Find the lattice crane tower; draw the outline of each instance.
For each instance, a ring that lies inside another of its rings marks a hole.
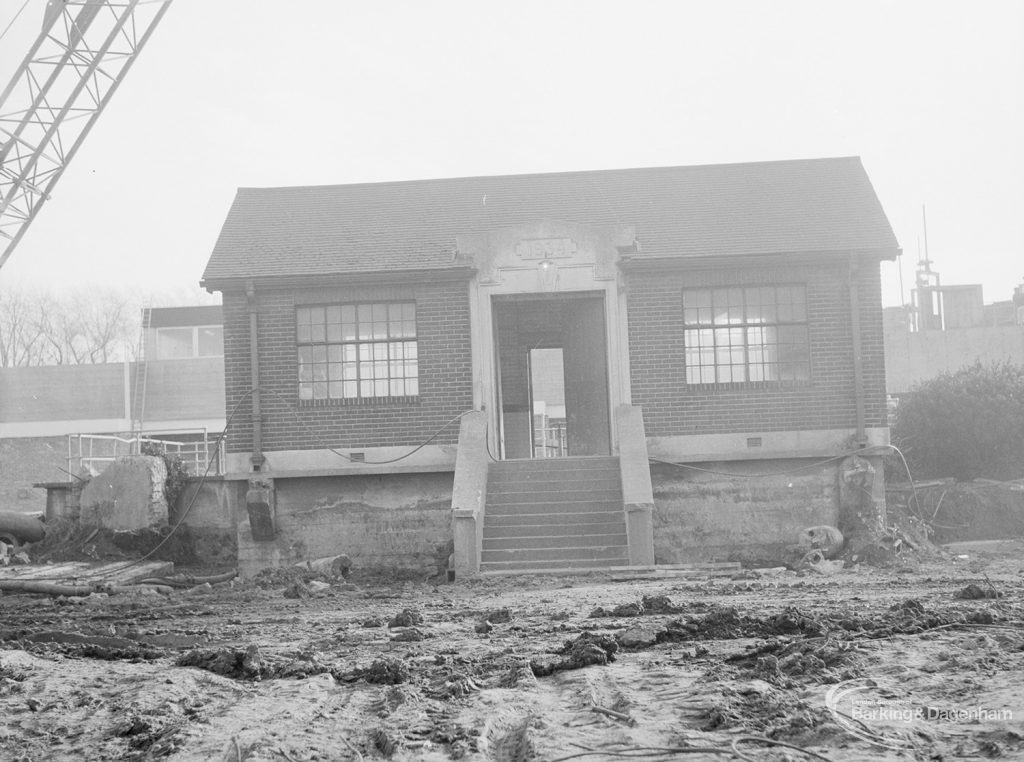
[[[0,268],[5,263],[35,217],[158,24],[173,0],[48,0],[41,32],[0,97]]]

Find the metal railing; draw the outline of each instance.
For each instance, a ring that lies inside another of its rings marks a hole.
[[[534,429],[534,457],[544,458],[568,456],[567,428],[564,422]]]
[[[80,434],[68,434],[68,472],[76,476],[84,470],[99,472],[118,458],[141,454],[145,446],[153,447],[181,458],[184,467],[191,474],[197,476],[207,472],[218,475],[223,473],[224,454],[223,440],[211,435],[205,430],[162,431],[163,436],[181,436],[182,440],[161,439],[135,434],[114,435]]]

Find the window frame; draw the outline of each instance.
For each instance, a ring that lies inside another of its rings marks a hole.
[[[811,346],[806,283],[786,282],[684,287],[681,294],[683,323],[684,381],[687,386],[728,389],[789,386],[809,384],[812,380]],[[779,358],[780,347],[799,350],[798,358],[784,361]],[[723,331],[741,337],[741,342],[735,344],[731,335],[727,343],[720,345],[718,337]],[[779,333],[792,333],[798,340],[780,341]],[[717,306],[715,295],[726,293],[725,305]],[[697,305],[686,297],[691,294],[704,294]],[[752,317],[758,310],[773,315],[770,319]],[[767,359],[769,346],[775,349],[776,359],[770,363]],[[765,329],[775,329],[774,341],[768,342]],[[730,378],[737,368],[742,370],[743,379]],[[703,353],[710,353],[711,364],[701,362]],[[755,332],[761,332],[762,339],[758,342],[750,341]],[[779,294],[784,291],[790,291],[788,300],[781,300]],[[775,369],[776,377],[766,378],[769,367]],[[764,300],[765,292],[771,290],[771,302]],[[792,374],[783,374],[782,369],[791,365]],[[708,369],[713,373],[713,379],[706,379]],[[757,301],[751,301],[750,295],[757,292]],[[741,311],[738,321],[734,312],[737,308]],[[709,345],[703,341],[708,335],[712,339]],[[736,291],[740,296],[740,301],[734,301]],[[726,362],[721,361],[721,354],[726,354]],[[738,353],[742,353],[742,360],[737,362]],[[692,321],[695,312],[697,319]]]
[[[411,299],[301,303],[294,306],[296,361],[295,392],[301,405],[372,404],[398,401],[407,402],[420,400],[419,342],[416,302]],[[318,384],[324,384],[324,396],[316,396]],[[303,365],[308,362],[310,367],[308,378],[304,378]],[[384,385],[386,393],[375,393],[379,383]],[[323,317],[323,323],[315,319],[317,310]],[[362,376],[366,368],[371,370],[371,377]],[[301,322],[304,310],[308,316],[308,322]],[[392,354],[400,344],[400,357]],[[308,349],[309,359],[303,360],[303,352]],[[318,367],[322,367],[323,378],[318,378]],[[351,320],[346,320],[346,312],[351,313]],[[345,396],[350,387],[355,393]],[[364,393],[368,383],[371,394]],[[377,333],[381,325],[385,333]],[[401,375],[395,373],[396,365]]]
[[[224,332],[222,324],[206,324],[194,326],[162,326],[151,329],[155,332],[155,349],[156,359],[195,359],[224,356]],[[191,350],[189,355],[169,357],[162,351],[161,336],[165,336],[174,331],[191,333]],[[203,354],[200,350],[201,343],[200,331],[214,329],[220,331],[219,352]]]

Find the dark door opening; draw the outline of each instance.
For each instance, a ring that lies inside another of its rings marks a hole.
[[[604,294],[578,294],[501,296],[492,298],[497,368],[497,390],[502,457],[508,459],[610,454],[610,430],[604,302]]]

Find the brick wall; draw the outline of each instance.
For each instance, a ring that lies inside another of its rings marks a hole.
[[[799,266],[659,272],[630,272],[626,275],[632,392],[633,403],[643,407],[647,436],[658,436],[842,428],[854,428],[856,421],[847,262],[843,260],[811,267]],[[765,284],[806,284],[811,380],[800,382],[686,386],[682,300],[682,288],[757,285]],[[878,264],[863,267],[858,275],[861,322],[866,427],[886,426],[886,412],[880,274]]]
[[[281,289],[257,293],[261,404],[263,411],[263,450],[277,450],[418,445],[459,414],[472,408],[472,377],[468,289],[464,280],[389,287],[366,286],[325,289]],[[298,395],[295,309],[298,304],[385,301],[416,301],[419,362],[419,396],[413,401],[368,401],[355,404],[333,401],[299,402]],[[228,415],[238,406],[229,426],[227,446],[228,452],[250,452],[252,447],[248,309],[244,292],[224,292],[226,407]],[[433,441],[436,445],[456,443],[459,429],[457,420]]]

